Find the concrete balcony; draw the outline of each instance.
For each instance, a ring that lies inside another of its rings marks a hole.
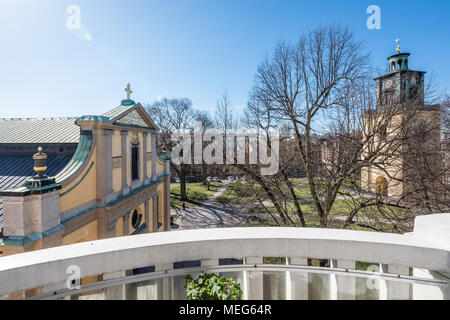
[[[245,299],[450,299],[450,213],[417,217],[414,232],[405,235],[330,229],[286,228],[228,228],[174,231],[115,238],[58,247],[0,258],[0,296],[6,299],[13,297],[15,293],[34,289],[35,296],[27,295],[32,299],[184,299],[184,275],[189,274],[194,276],[201,272],[215,272],[236,278],[243,288]],[[71,276],[79,271],[82,278],[96,276],[96,282],[86,284],[82,282],[79,288],[71,282]],[[330,266],[322,267],[308,265],[308,259],[327,259]],[[278,258],[283,264],[264,264],[264,258]]]

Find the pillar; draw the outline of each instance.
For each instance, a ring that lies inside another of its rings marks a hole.
[[[143,158],[143,180],[144,184],[147,184],[149,181],[147,166],[147,145],[148,133],[144,131],[143,136],[142,150]]]
[[[127,139],[128,131],[121,131],[121,143],[122,163],[122,193],[123,195],[128,194],[130,190],[130,186],[128,185],[127,178],[128,169],[127,164]]]
[[[123,226],[124,232],[123,230],[124,236],[128,236],[130,234],[129,225],[130,214],[128,211],[123,217]]]
[[[106,201],[109,201],[113,199],[115,195],[113,188],[112,175],[112,137],[114,134],[114,130],[110,130],[109,129],[105,130],[105,146],[104,150],[105,154],[104,153],[105,161],[105,166],[104,170],[106,186],[105,185],[106,195]]]
[[[243,290],[244,300],[263,300],[263,271],[251,271],[244,271],[243,278]],[[248,265],[263,264],[263,258],[257,257],[245,257],[244,260],[244,264]]]
[[[308,273],[305,271],[287,271],[286,274],[286,295],[285,293],[286,300],[308,300]],[[295,257],[291,258],[286,258],[286,265],[292,265],[307,266],[307,258]]]
[[[151,135],[151,140],[152,146],[151,144],[152,158],[152,180],[154,181],[156,178],[156,140],[156,134],[154,133],[152,134]]]
[[[158,203],[157,196],[156,193],[153,197],[153,232],[157,232],[158,230]]]
[[[148,229],[148,231],[149,233],[153,231],[149,228],[151,228],[150,219],[150,200],[146,200],[144,203],[144,211],[145,223]]]
[[[169,276],[171,277],[167,277],[161,278],[156,280],[157,292],[157,299],[160,300],[173,300],[173,277]],[[155,272],[165,271],[173,269],[173,264],[165,264],[161,265],[155,265]]]
[[[410,296],[410,284],[402,281],[397,281],[393,279],[395,281],[389,281],[387,285],[387,298],[390,300],[409,300]],[[388,267],[388,272],[392,274],[400,275],[409,276],[409,267],[402,266],[389,264]]]
[[[126,300],[126,286],[125,284],[122,284],[107,288],[104,289],[105,293],[105,300]],[[114,279],[125,278],[125,271],[117,271],[119,272],[105,273],[103,275],[103,280],[110,280]]]
[[[170,184],[169,177],[165,176],[163,180],[164,188],[164,196],[163,194],[164,202],[164,231],[169,231],[171,226],[170,225]]]
[[[334,275],[334,279],[336,288],[335,299],[340,300],[355,300],[356,296],[356,281],[355,277],[349,275],[349,276],[338,274]],[[355,269],[355,261],[349,260],[331,260],[331,268],[337,268],[353,270]]]

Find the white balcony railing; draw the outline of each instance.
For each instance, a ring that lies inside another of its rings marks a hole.
[[[226,273],[235,276],[244,288],[244,298],[253,299],[272,298],[295,299],[321,298],[330,299],[355,299],[361,292],[361,282],[366,288],[362,297],[372,289],[376,289],[376,299],[449,299],[450,249],[450,213],[417,217],[414,232],[405,235],[330,229],[288,228],[230,228],[175,231],[138,235],[94,241],[30,252],[0,258],[0,296],[41,287],[38,298],[86,297],[96,290],[92,298],[113,299],[135,299],[140,297],[137,288],[146,288],[147,293],[141,296],[168,299],[183,298],[180,287],[184,275],[202,271]],[[100,281],[82,286],[78,289],[68,289],[67,284],[74,265],[81,273],[81,277],[98,276]],[[307,258],[330,260],[330,266],[321,268],[307,265]],[[273,265],[263,264],[263,257],[284,257],[286,265]],[[377,268],[366,270],[356,270],[357,262],[369,262]],[[199,261],[191,267],[178,268],[181,261]],[[221,265],[221,259],[236,259],[237,265]],[[150,267],[148,273],[136,272],[137,268]],[[127,289],[134,287],[134,294]],[[154,295],[148,293],[154,289]]]

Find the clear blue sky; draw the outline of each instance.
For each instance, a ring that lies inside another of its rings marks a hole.
[[[69,0],[0,0],[0,117],[25,117],[78,116],[86,114],[100,114],[118,105],[125,96],[123,89],[129,81],[134,91],[133,98],[140,102],[149,102],[163,96],[191,98],[195,108],[212,111],[218,99],[226,89],[237,112],[244,108],[257,66],[279,40],[295,40],[298,34],[307,28],[313,28],[321,23],[339,22],[350,27],[359,39],[366,42],[375,66],[384,67],[388,56],[394,53],[396,38],[400,38],[402,51],[411,51],[410,68],[432,72],[442,88],[450,88],[450,40],[450,1],[441,1],[317,0],[313,1],[231,0]],[[79,5],[81,13],[82,34],[66,29],[67,7],[72,4]],[[381,30],[370,30],[366,28],[367,8],[371,3],[381,7]]]

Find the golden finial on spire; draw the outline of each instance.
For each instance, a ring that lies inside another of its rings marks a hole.
[[[396,39],[397,46],[396,50],[398,55],[400,52],[400,47],[399,43],[400,39]]]

